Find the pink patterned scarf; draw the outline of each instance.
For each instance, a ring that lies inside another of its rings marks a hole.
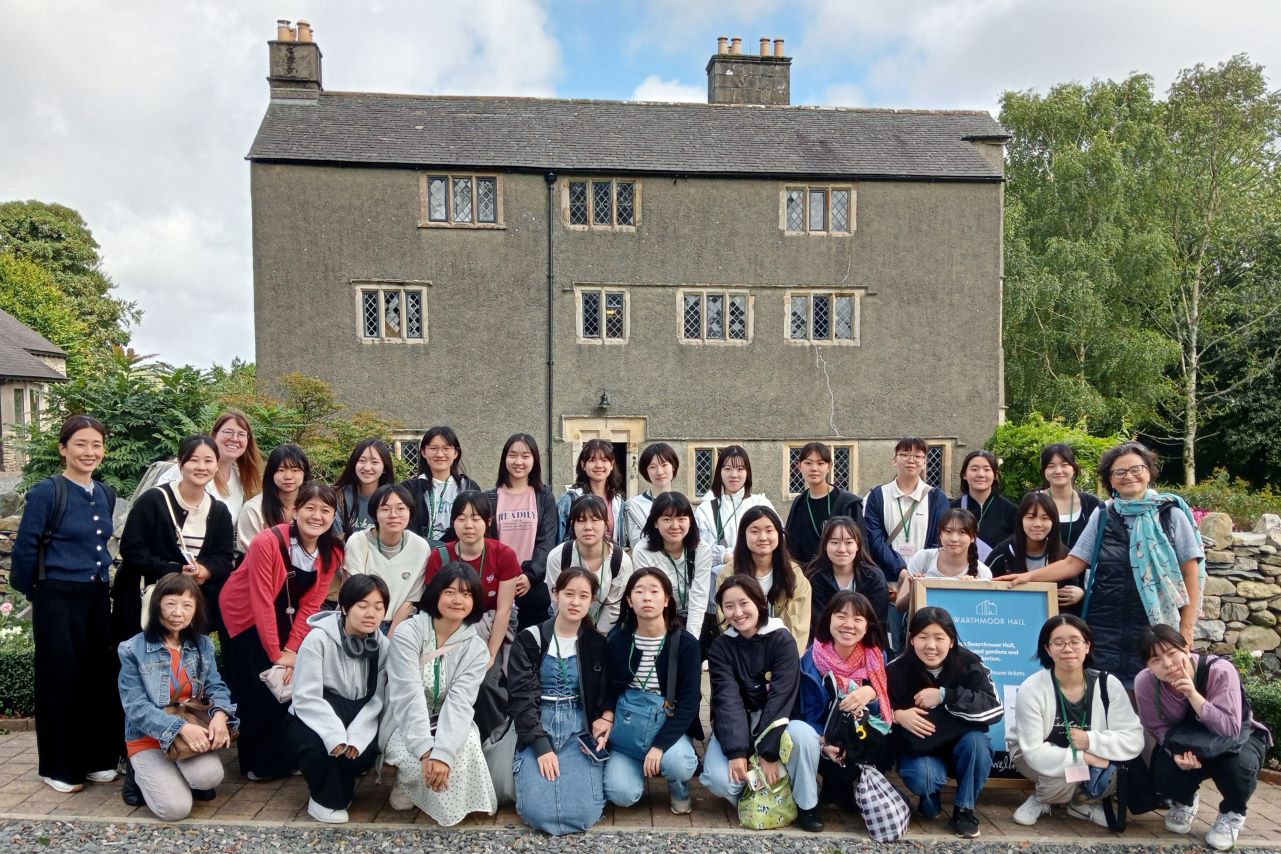
[[[833,644],[816,641],[812,647],[813,661],[820,674],[833,673],[838,690],[844,695],[849,693],[852,685],[855,689],[865,680],[869,681],[874,689],[880,704],[881,717],[890,724],[893,720],[888,691],[884,657],[880,649],[857,643],[849,659],[841,658]]]

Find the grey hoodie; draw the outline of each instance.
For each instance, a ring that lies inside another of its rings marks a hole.
[[[379,738],[384,748],[392,733],[399,728],[410,753],[418,758],[431,751],[431,757],[452,767],[474,724],[474,705],[488,666],[489,650],[472,625],[463,624],[442,646],[444,681],[442,688],[443,702],[434,729],[431,721],[423,673],[431,664],[424,664],[422,657],[432,625],[431,617],[425,613],[420,613],[398,625],[392,638],[387,670],[387,693],[388,713],[384,718]]]
[[[342,648],[342,614],[337,611],[324,611],[311,616],[307,622],[312,628],[298,650],[293,681],[294,691],[291,712],[321,737],[327,750],[332,753],[339,744],[354,746],[363,753],[378,733],[380,715],[384,707],[387,682],[386,670],[390,645],[381,632],[374,632],[379,641],[379,674],[374,695],[361,709],[349,727],[345,727],[323,695],[325,687],[348,699],[358,700],[366,693],[368,675],[364,659],[351,657]]]

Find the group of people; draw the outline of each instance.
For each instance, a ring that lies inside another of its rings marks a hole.
[[[989,727],[1005,715],[990,674],[942,608],[910,608],[913,578],[1058,582],[1059,613],[1042,627],[1037,649],[1043,669],[1023,683],[1005,747],[1036,789],[1013,817],[1028,826],[1058,803],[1082,819],[1103,823],[1099,802],[1114,792],[1119,766],[1150,751],[1172,831],[1189,832],[1200,781],[1212,777],[1224,798],[1206,843],[1230,848],[1241,828],[1270,735],[1248,712],[1233,665],[1191,650],[1203,552],[1185,505],[1150,488],[1157,460],[1142,444],[1124,443],[1103,456],[1098,469],[1113,493],[1107,502],[1077,488],[1080,469],[1070,446],[1050,445],[1041,456],[1045,484],[1016,503],[1001,494],[999,461],[985,450],[965,456],[958,499],[924,482],[926,443],[905,437],[891,457],[896,477],[861,497],[831,485],[831,448],[815,441],[801,449],[799,468],[806,486],[783,518],[753,485],[750,459],[741,445],[720,451],[712,489],[695,505],[674,486],[681,460],[669,444],[650,444],[638,459],[649,490],[628,498],[609,442],[587,441],[576,462],[576,483],[557,499],[544,481],[537,442],[522,432],[505,442],[494,489],[484,490],[464,473],[460,439],[449,426],[431,427],[420,442],[420,473],[396,483],[390,449],[377,438],[359,443],[333,486],[316,482],[302,448],[282,444],[263,460],[247,417],[231,410],[180,447],[175,468],[136,498],[125,524],[114,579],[107,547],[115,495],[92,475],[106,452],[106,427],[86,415],[68,419],[59,438],[66,471],[31,488],[13,554],[12,584],[32,599],[36,652],[36,722],[41,778],[60,792],[115,778],[118,756],[128,756],[125,797],[167,820],[185,817],[196,800],[212,798],[224,772],[215,752],[236,743],[242,773],[258,781],[301,772],[310,788],[309,813],[319,821],[344,823],[359,775],[394,765],[393,809],[420,809],[444,826],[497,808],[499,793],[510,792],[524,821],[553,835],[581,831],[600,821],[606,801],[626,808],[643,797],[647,778],[665,778],[673,813],[691,812],[691,779],[731,802],[787,779],[801,829],[821,831],[820,804],[852,809],[864,769],[897,770],[925,819],[941,815],[941,787],[956,779],[950,825],[962,838],[979,836],[975,807],[993,764]],[[1236,746],[1223,754],[1175,748],[1168,735],[1196,722]],[[120,696],[120,706],[85,718],[72,697]],[[710,680],[711,733],[700,722],[702,670]]]

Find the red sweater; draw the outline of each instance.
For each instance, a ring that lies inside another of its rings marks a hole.
[[[286,582],[287,571],[278,540],[271,529],[265,529],[253,538],[242,563],[230,576],[219,596],[220,609],[229,636],[234,637],[251,628],[257,628],[260,640],[269,660],[276,662],[282,651],[277,644],[278,634],[275,601]],[[285,649],[296,652],[310,629],[308,618],[318,612],[326,597],[331,579],[343,563],[344,550],[340,547],[328,555],[321,554],[316,563],[316,582],[294,606],[296,611]],[[289,525],[280,525],[275,528],[289,541]]]

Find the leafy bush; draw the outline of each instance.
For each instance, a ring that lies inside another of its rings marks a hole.
[[[1252,674],[1243,677],[1244,687],[1255,717],[1267,726],[1272,733],[1281,733],[1281,683]],[[1268,752],[1270,757],[1281,757],[1281,741]]]
[[[1265,513],[1281,514],[1281,495],[1272,492],[1269,486],[1258,491],[1252,490],[1249,483],[1240,477],[1231,478],[1225,469],[1219,468],[1209,477],[1192,487],[1169,485],[1161,488],[1180,494],[1191,506],[1228,513],[1232,517],[1235,527],[1239,530],[1251,531],[1259,516]]]
[[[12,717],[28,717],[34,715],[35,708],[34,695],[34,647],[30,622],[14,620],[0,628],[0,715]]]
[[[1081,469],[1076,485],[1080,489],[1092,492],[1098,492],[1097,464],[1100,456],[1108,449],[1125,440],[1119,435],[1100,437],[1089,434],[1082,424],[1072,428],[1059,420],[1048,421],[1038,413],[1033,413],[1023,422],[1008,422],[999,426],[986,446],[1001,460],[1002,491],[1015,500],[1030,490],[1041,487],[1043,482],[1040,465],[1040,455],[1043,448],[1049,444],[1064,443],[1073,448]]]

